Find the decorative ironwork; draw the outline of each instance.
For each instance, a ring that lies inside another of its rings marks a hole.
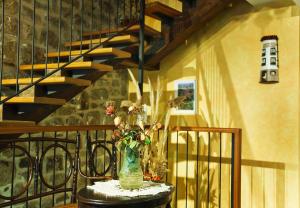
[[[57,185],[52,185],[47,182],[45,178],[43,173],[44,161],[46,154],[53,148],[55,151],[57,148],[61,148],[64,151],[67,156],[65,158],[69,160],[70,167],[73,163],[73,159],[70,152],[63,146],[59,144],[51,144],[53,145],[49,145],[43,152],[40,159],[39,167],[39,171],[40,177],[45,186],[52,189],[57,189],[63,187],[69,180],[72,174],[73,170],[72,168],[69,169],[69,172],[63,182]],[[55,177],[55,165],[53,169],[54,172],[53,177]],[[56,154],[54,154],[53,156],[54,158],[54,162],[56,159]],[[65,168],[67,168],[66,166]]]
[[[13,153],[12,157],[15,158],[15,150],[17,149],[19,150],[26,155],[27,158],[29,163],[28,164],[29,174],[28,172],[29,178],[26,183],[18,194],[14,195],[13,196],[13,191],[12,191],[11,191],[12,193],[10,197],[4,196],[0,194],[0,198],[7,200],[13,200],[23,195],[27,190],[31,182],[33,177],[34,163],[30,154],[24,147],[17,145],[12,144],[14,145],[9,144],[7,147],[2,147],[0,148],[0,152],[1,152],[8,149],[13,149]],[[12,171],[12,179],[11,186],[13,187],[14,186],[13,181],[14,175],[14,171]],[[15,167],[15,165],[13,162],[12,166]],[[14,189],[12,187],[12,190]]]

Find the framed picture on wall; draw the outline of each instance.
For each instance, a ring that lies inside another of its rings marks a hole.
[[[174,113],[175,114],[185,115],[192,114],[196,114],[196,104],[197,106],[196,97],[197,99],[196,94],[197,89],[196,86],[196,80],[178,80],[176,81],[175,82],[175,97],[181,99],[179,98],[183,98],[184,100],[176,109]]]

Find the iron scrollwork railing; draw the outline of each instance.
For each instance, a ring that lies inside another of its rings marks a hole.
[[[41,1],[35,0],[28,1],[16,0],[2,0],[0,4],[1,8],[1,29],[0,84],[0,97],[4,95],[6,96],[0,100],[0,104],[3,104],[12,98],[19,95],[26,90],[36,85],[45,79],[60,71],[65,71],[66,67],[84,57],[89,53],[97,48],[102,47],[115,37],[123,33],[132,26],[139,23],[139,0],[94,0],[88,1],[80,0],[62,1]],[[7,78],[15,78],[16,82],[13,90],[3,86],[2,80]],[[74,56],[72,54],[72,42],[76,40],[80,42],[79,49],[81,54]],[[68,41],[71,43],[65,50],[69,51],[69,55],[67,59],[61,57],[63,43]],[[36,73],[34,64],[45,63],[45,69],[44,74]],[[23,64],[32,64],[31,70],[27,73],[22,72],[19,66]],[[25,86],[19,83],[20,78],[31,78],[31,83]],[[83,42],[86,38],[90,40],[90,47],[84,51]],[[59,54],[56,59],[47,56],[49,51],[55,51]],[[49,63],[58,63],[56,70],[48,67]],[[15,47],[8,47],[8,36],[15,45]],[[31,54],[31,58],[22,59],[26,52]],[[12,56],[12,61],[6,61],[9,54]],[[41,56],[41,47],[45,55],[44,59]],[[17,5],[17,10],[13,12],[14,8],[11,4]],[[93,42],[93,38],[98,38],[100,42]],[[30,34],[25,38],[23,37],[25,32]],[[11,30],[14,26],[13,19],[16,23],[16,28]],[[112,58],[107,58],[104,62],[109,62]],[[91,34],[88,36],[84,35],[87,31]],[[108,37],[104,41],[103,37]],[[63,60],[63,64],[59,64]],[[38,77],[38,79],[33,78]]]
[[[24,138],[11,138],[8,140],[4,139],[0,141],[1,148],[0,151],[2,162],[7,161],[12,167],[7,170],[11,175],[11,180],[5,182],[8,184],[7,188],[10,189],[10,193],[2,189],[0,195],[0,199],[5,200],[0,202],[0,207],[4,207],[11,206],[15,204],[23,204],[27,207],[31,207],[30,201],[34,200],[38,200],[39,207],[43,207],[42,198],[49,195],[52,199],[47,205],[54,206],[56,203],[55,196],[60,193],[64,193],[64,202],[66,202],[68,192],[71,192],[71,201],[75,202],[76,197],[77,175],[78,167],[75,161],[78,155],[72,153],[71,149],[76,150],[76,148],[70,146],[75,146],[79,141],[79,135],[77,135],[75,139],[63,138],[58,138],[54,136],[53,138],[45,137],[36,137],[29,134]],[[73,175],[73,181],[76,181],[71,187],[70,184],[70,179]],[[59,174],[62,176],[60,179],[56,178]],[[5,177],[2,173],[0,177]]]
[[[115,141],[110,138],[115,127],[111,125],[101,125],[99,126],[55,126],[12,127],[0,128],[0,139],[1,170],[7,169],[9,176],[2,176],[5,180],[0,180],[0,207],[22,204],[26,207],[41,207],[45,208],[76,201],[76,194],[77,190],[92,183],[96,180],[117,179],[117,173],[120,166],[121,156],[116,152]],[[235,129],[189,127],[175,127],[169,129],[166,148],[167,169],[168,171],[163,180],[176,186],[173,198],[172,207],[223,207],[240,208],[241,168],[241,129]],[[158,130],[157,137],[162,130]],[[21,189],[18,185],[22,181]],[[14,187],[19,187],[13,191]],[[31,204],[37,202],[35,206]]]
[[[52,207],[60,204],[75,203],[77,190],[80,183],[78,179],[79,173],[85,179],[84,186],[86,186],[96,179],[101,179],[116,178],[117,167],[116,158],[113,159],[112,154],[116,154],[116,149],[113,141],[106,141],[106,134],[109,138],[109,132],[112,132],[114,126],[90,126],[80,127],[76,126],[70,127],[37,127],[10,128],[5,128],[1,130],[0,151],[1,158],[0,163],[1,169],[7,169],[7,177],[0,172],[0,177],[5,179],[0,181],[0,207],[5,207],[24,204],[24,207]],[[89,141],[91,142],[91,146],[83,145]],[[110,143],[110,147],[105,145]],[[113,177],[108,177],[108,173]],[[93,140],[90,141],[92,136]]]

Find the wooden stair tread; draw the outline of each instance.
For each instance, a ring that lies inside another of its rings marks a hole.
[[[98,48],[91,51],[87,54],[84,56],[107,56],[112,55],[117,57],[118,58],[130,58],[131,56],[131,54],[129,53],[116,48],[112,48],[110,47],[108,48]],[[55,57],[67,57],[71,55],[72,56],[77,56],[88,51],[89,50],[72,50],[70,54],[70,51],[61,51],[60,53],[58,52],[52,52],[48,53],[48,57],[52,58]]]
[[[138,42],[138,38],[134,37],[136,36],[128,35],[119,35],[121,36],[116,36],[111,39],[106,43],[108,44],[112,44],[129,43],[133,43]],[[85,45],[96,44],[103,43],[101,42],[107,41],[108,38],[99,38],[97,39],[87,40],[79,41],[67,42],[64,44],[66,47],[75,46]]]
[[[39,83],[37,84],[42,85],[47,85],[64,84],[70,84],[80,86],[89,86],[91,83],[91,81],[87,80],[60,76],[62,77],[49,77],[43,80]],[[28,85],[26,84],[31,84],[31,81],[36,81],[40,78],[33,78],[33,80],[30,79],[32,78],[21,78],[18,80],[18,84],[23,85],[21,84]],[[2,82],[3,85],[15,85],[16,83],[16,79],[3,79]]]
[[[7,101],[6,100],[6,104],[41,104],[58,105],[62,105],[66,103],[67,102],[63,99],[54,98],[44,97],[14,97]],[[2,100],[6,98],[2,96],[1,99]]]
[[[7,126],[33,126],[37,124],[33,121],[27,121],[11,120],[4,120],[0,121],[0,127]]]
[[[157,19],[150,16],[145,16],[145,34],[153,36],[157,36],[160,35],[162,29],[161,28],[161,21]],[[83,36],[87,37],[89,36],[93,36],[102,34],[115,33],[119,32],[125,29],[126,28],[113,28],[109,30],[107,29],[106,29],[99,31],[87,32],[83,33]],[[124,33],[135,33],[139,32],[140,26],[137,24],[128,28]]]
[[[109,65],[103,64],[95,63],[91,61],[86,61],[84,62],[74,62],[70,64],[65,67],[66,70],[87,69],[94,69],[102,71],[112,71],[113,69],[113,67]],[[47,64],[36,64],[32,65],[31,64],[27,65],[20,65],[20,70],[32,70],[33,67],[33,70],[42,70],[46,69],[46,65]],[[56,69],[66,64],[67,63],[49,63],[47,66],[48,69]]]
[[[174,17],[180,15],[182,12],[182,2],[181,2],[178,0],[146,0],[146,11],[145,9],[146,14],[151,16],[156,14],[157,13],[163,14],[170,17]]]

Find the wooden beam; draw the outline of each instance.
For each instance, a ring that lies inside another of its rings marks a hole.
[[[91,81],[87,80],[74,78],[68,77],[49,77],[45,79],[38,83],[38,85],[49,85],[66,84],[70,84],[78,86],[89,86],[91,83]],[[31,80],[31,78],[21,78],[19,79],[18,80],[18,84],[22,85],[26,85],[31,84],[31,81],[36,82],[39,78],[34,78]],[[3,79],[2,81],[2,85],[16,85],[16,79]]]
[[[117,58],[130,58],[131,56],[131,54],[129,53],[116,48],[111,48],[98,48],[91,51],[84,56],[114,56]],[[85,53],[89,50],[72,50],[70,54],[70,51],[61,51],[60,53],[58,52],[52,52],[48,53],[48,57],[50,58],[59,57],[69,57],[70,55],[73,56],[78,56],[82,54],[83,53]]]
[[[52,98],[46,97],[14,97],[12,98],[5,103],[8,104],[42,104],[57,105],[61,105],[65,104],[65,100],[63,99]],[[1,99],[2,100],[7,98],[2,96]]]
[[[236,0],[212,0],[208,1],[201,1],[197,7],[190,12],[193,16],[188,15],[183,19],[178,22],[185,23],[181,25],[176,26],[177,22],[174,23],[174,27],[184,27],[180,31],[175,34],[171,34],[175,37],[171,41],[164,46],[155,54],[146,61],[146,64],[150,66],[157,66],[163,58],[173,51],[195,32],[205,25],[210,20],[214,17],[221,11],[228,6],[228,3],[238,1]],[[190,24],[185,24],[186,22],[190,22]]]
[[[113,69],[113,67],[109,65],[96,63],[91,61],[86,61],[84,62],[75,62],[71,63],[64,68],[67,70],[72,70],[81,69],[79,70],[86,69],[95,69],[101,71],[112,71]],[[34,71],[45,70],[46,68],[46,64],[36,64],[32,65],[31,64],[27,65],[20,65],[20,70],[32,70],[32,67]],[[47,69],[57,69],[60,67],[61,67],[67,63],[50,63],[48,64],[47,65]]]

